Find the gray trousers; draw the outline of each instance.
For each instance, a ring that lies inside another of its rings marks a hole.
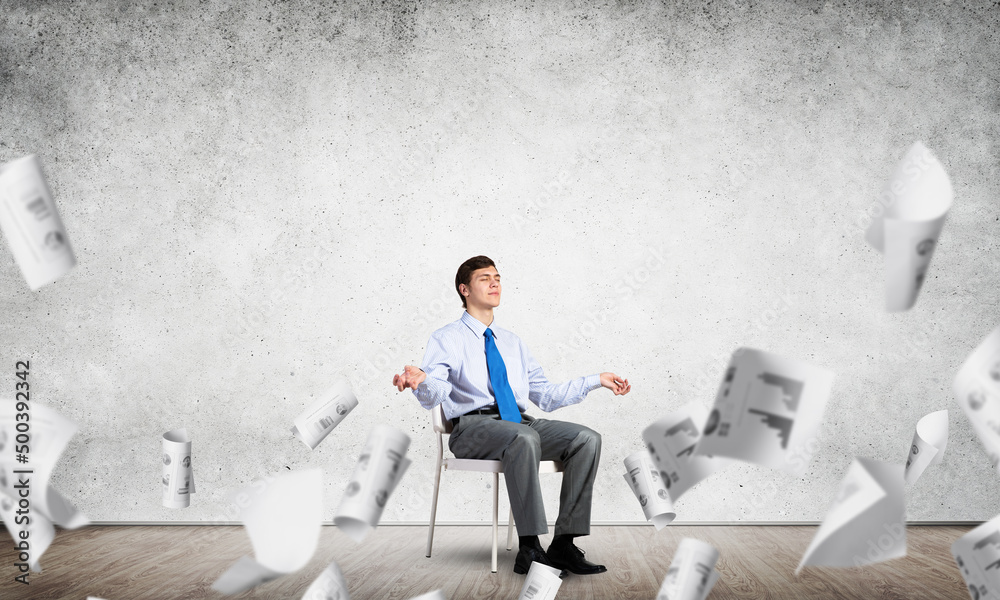
[[[540,460],[557,460],[563,463],[559,513],[555,525],[555,534],[588,535],[590,531],[592,492],[601,452],[601,435],[585,426],[568,422],[534,418],[524,414],[522,424],[501,420],[499,415],[462,415],[450,435],[449,448],[457,458],[500,460],[503,464],[504,476],[514,519],[519,536],[546,534],[548,530],[539,482],[538,465]]]

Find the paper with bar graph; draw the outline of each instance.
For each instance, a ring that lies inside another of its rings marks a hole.
[[[996,598],[1000,593],[1000,515],[980,525],[957,540],[951,548],[954,559],[966,584],[968,593],[974,600]]]
[[[702,437],[694,450],[694,454],[728,457],[801,475],[805,472],[815,447],[815,438],[831,389],[835,373],[800,360],[787,358],[752,348],[739,348],[734,353],[722,381],[714,406],[704,427]]]
[[[412,461],[405,457],[411,439],[406,434],[389,426],[377,425],[371,429],[366,445],[359,458],[353,475],[343,495],[334,520],[334,524],[359,544],[369,532],[376,527],[389,497]]]
[[[358,405],[358,401],[347,379],[341,379],[309,406],[295,420],[291,432],[312,450]]]
[[[642,437],[672,501],[676,502],[688,489],[728,465],[731,460],[723,458],[694,454],[694,450],[701,437],[701,433],[709,415],[708,410],[700,403],[692,402],[683,406],[678,410],[661,418],[643,430]]]

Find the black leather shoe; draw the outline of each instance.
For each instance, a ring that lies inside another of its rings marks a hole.
[[[552,545],[546,553],[550,563],[553,567],[564,569],[574,574],[583,575],[603,573],[607,571],[605,565],[598,565],[587,561],[584,557],[584,551],[572,544],[561,544],[558,546]]]
[[[532,562],[537,562],[555,568],[559,568],[551,563],[545,551],[540,548],[521,547],[516,557],[513,571],[517,574],[527,574]],[[562,578],[566,576],[566,571],[561,569],[559,577]]]

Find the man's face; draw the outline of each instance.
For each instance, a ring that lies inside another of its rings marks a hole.
[[[495,267],[491,266],[473,271],[468,285],[463,285],[463,294],[466,298],[467,306],[488,307],[495,308],[500,304],[501,289],[500,276]]]

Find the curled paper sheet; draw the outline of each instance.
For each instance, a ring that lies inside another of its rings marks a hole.
[[[657,596],[657,600],[705,600],[720,576],[715,568],[719,555],[717,550],[709,544],[693,538],[684,538],[679,545]]]
[[[695,455],[693,451],[701,437],[701,433],[708,417],[708,410],[697,402],[692,402],[665,416],[643,430],[642,437],[653,460],[658,469],[671,500],[675,502],[691,487],[726,466],[730,460],[708,456]]]
[[[191,442],[184,427],[164,433],[162,437],[162,505],[169,508],[184,508],[190,506],[190,495],[195,493],[193,470],[191,462]]]
[[[968,357],[960,368],[955,378],[953,388],[956,398],[984,447],[993,466],[1000,471],[1000,327],[996,327]]]
[[[674,520],[676,516],[668,492],[658,471],[648,451],[643,449],[630,455],[623,460],[627,471],[624,477],[641,505],[645,517],[659,530]]]
[[[834,372],[797,360],[750,348],[739,348],[734,352],[699,442],[694,450],[695,455],[724,456],[781,470],[800,476],[806,471],[816,443],[815,438],[831,390]]]
[[[904,497],[903,466],[857,457],[851,465],[818,531],[796,569],[796,574],[805,566],[856,567],[901,557],[906,555],[905,506]]]
[[[295,419],[291,432],[311,449],[315,449],[318,444],[358,405],[358,401],[353,392],[349,383],[345,378],[336,382],[332,388],[310,405]]]
[[[343,574],[336,562],[331,562],[321,574],[316,578],[303,595],[302,600],[350,600],[350,596],[347,584]]]
[[[886,272],[887,310],[893,312],[908,310],[914,305],[925,277],[934,250],[953,200],[953,193],[949,178],[942,165],[919,140],[911,146],[894,171],[880,198],[880,204],[885,210],[872,221],[866,233],[867,242],[884,255]]]
[[[16,543],[21,530],[27,531],[32,541],[31,568],[37,572],[39,560],[54,538],[54,524],[67,529],[74,529],[88,525],[89,520],[49,484],[50,477],[66,446],[77,430],[76,425],[47,406],[31,402],[0,400],[0,514]],[[26,523],[18,523],[14,520],[19,497],[19,490],[30,489],[30,520]],[[18,431],[18,414],[29,414],[30,432]],[[18,434],[30,436],[26,444],[18,440]],[[19,458],[27,459],[20,463]]]
[[[372,428],[351,480],[344,493],[334,519],[335,525],[358,543],[377,525],[389,497],[404,474],[411,461],[405,457],[410,441],[409,436],[389,426],[379,425]]]
[[[218,578],[211,588],[227,595],[239,593],[260,584],[299,570],[309,562],[317,547],[322,519],[322,473],[320,469],[307,469],[278,475],[266,482],[258,481],[235,495],[236,504],[244,506],[241,517],[252,544],[255,558],[244,556]]]
[[[562,582],[559,576],[561,570],[533,561],[530,566],[520,593],[518,600],[553,600],[556,596]]]
[[[18,524],[16,511],[21,508],[18,503],[19,498],[0,492],[0,516],[14,539],[15,546],[21,542],[20,536],[22,531],[27,532],[30,548],[29,561],[25,567],[36,572],[41,572],[39,560],[54,540],[55,534],[55,529],[52,521],[37,512],[28,514],[29,520],[25,522],[22,515],[21,523]],[[18,562],[14,564],[20,569],[22,563]],[[27,509],[30,510],[30,503]]]
[[[974,600],[994,598],[1000,593],[1000,515],[980,525],[957,540],[951,547],[953,556],[965,582],[970,595]]]
[[[941,410],[926,415],[918,421],[908,457],[905,466],[905,483],[910,484],[914,483],[928,466],[940,463],[943,459],[948,439],[948,410]]]
[[[447,599],[443,592],[439,589],[410,599],[413,600],[447,600]]]
[[[30,288],[34,291],[60,278],[77,263],[52,196],[42,173],[40,163],[35,155],[25,157],[0,165],[0,226],[16,261]]]

